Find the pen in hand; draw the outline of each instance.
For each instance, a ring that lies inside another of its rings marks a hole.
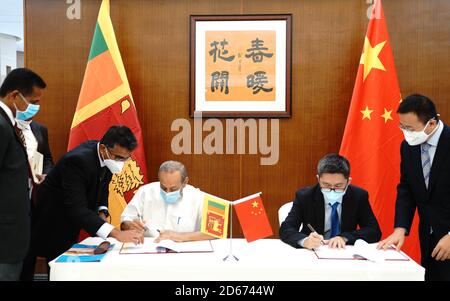
[[[311,232],[314,232],[318,234],[318,232],[308,223],[307,225]],[[320,242],[321,245],[325,245],[324,241],[322,239]]]
[[[144,230],[144,231],[148,231],[149,229],[145,223],[144,222],[141,215],[138,213],[138,216],[139,220],[143,226]]]

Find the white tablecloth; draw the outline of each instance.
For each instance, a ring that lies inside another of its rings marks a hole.
[[[50,280],[54,281],[67,280],[99,280],[106,281],[110,280],[195,281],[271,281],[332,280],[380,280],[387,281],[398,280],[409,281],[414,280],[419,281],[424,279],[424,268],[413,261],[389,261],[382,263],[354,260],[319,260],[313,252],[305,249],[296,249],[276,239],[264,239],[249,243],[242,239],[233,239],[233,254],[239,258],[238,262],[222,261],[229,252],[229,240],[212,240],[213,253],[153,254],[125,255],[118,254],[122,243],[115,242],[115,247],[101,262],[91,263],[57,263],[53,260],[50,264]],[[102,240],[98,238],[88,238],[81,243],[90,244],[98,244]]]

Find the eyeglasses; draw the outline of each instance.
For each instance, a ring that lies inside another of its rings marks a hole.
[[[401,130],[409,132],[413,132],[414,130],[408,127],[402,126],[404,125],[399,124],[398,126]]]
[[[346,187],[342,188],[329,188],[321,187],[322,191],[327,192],[335,191],[336,192],[344,192],[346,189]]]
[[[346,189],[348,185],[348,181],[344,184],[339,183],[339,184],[336,185],[345,185],[342,187],[338,187],[332,188],[330,184],[326,183],[325,186],[319,181],[320,188],[325,192],[329,192],[333,191],[338,192],[344,192]]]
[[[402,130],[409,132],[414,132],[415,130],[408,126],[404,126],[401,124],[399,124],[398,127]],[[427,122],[425,126],[422,130],[422,131],[426,129],[431,121],[436,119],[434,117],[432,118]]]
[[[130,159],[131,157],[132,156],[124,157],[123,157],[119,155],[114,154],[108,147],[107,149],[108,153],[114,157],[115,158],[110,158],[117,161],[124,162]]]

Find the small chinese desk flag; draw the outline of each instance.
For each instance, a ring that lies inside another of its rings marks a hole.
[[[244,233],[244,235],[248,242],[250,242],[273,235],[273,232],[261,199],[261,192],[256,194],[252,195],[233,202],[237,215]]]

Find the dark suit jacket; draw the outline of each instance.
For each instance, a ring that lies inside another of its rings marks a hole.
[[[291,210],[285,221],[281,225],[279,233],[282,241],[296,248],[300,248],[299,241],[307,237],[311,232],[307,226],[308,222],[319,234],[323,234],[325,221],[325,209],[324,198],[319,185],[317,185],[298,190]],[[341,223],[341,235],[348,239],[347,244],[352,244],[358,239],[362,239],[370,243],[377,242],[381,236],[381,231],[369,203],[367,191],[350,184],[342,200]],[[303,224],[304,225],[299,233],[299,227]]]
[[[105,167],[100,166],[97,149],[97,141],[88,141],[64,155],[47,176],[44,182],[38,186],[36,195],[37,207],[36,213],[37,217],[36,225],[33,230],[33,248],[38,256],[43,256],[49,259],[55,258],[77,242],[81,228],[93,236],[105,222],[97,215],[97,207],[102,206],[107,206],[108,198],[108,185],[112,176],[111,172]]]
[[[397,194],[395,220],[395,227],[404,227],[409,232],[413,219],[416,208],[417,206],[420,219],[419,230],[422,258],[423,260],[429,257],[435,245],[430,246],[430,225],[433,229],[434,241],[436,242],[450,231],[450,126],[444,125],[443,131],[440,137],[432,165],[430,174],[428,191],[426,187],[423,174],[421,158],[421,146],[411,146],[405,141],[402,142],[401,149],[401,177],[399,185],[397,187]]]
[[[10,120],[2,108],[0,108],[0,240],[0,263],[14,263],[22,261],[27,253],[30,239],[30,217],[29,180],[28,161],[26,151],[16,134]]]
[[[38,143],[38,147],[37,151],[42,154],[44,158],[43,161],[43,174],[48,174],[51,169],[54,165],[52,156],[49,145],[48,135],[48,131],[46,126],[42,124],[35,121],[32,121],[30,125],[32,131]]]

